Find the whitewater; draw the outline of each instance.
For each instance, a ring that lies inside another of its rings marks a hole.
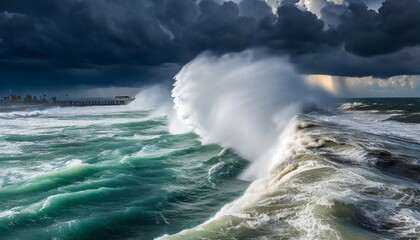
[[[417,239],[420,233],[420,127],[419,123],[420,99],[335,99],[322,89],[306,84],[304,79],[292,68],[287,59],[266,57],[251,50],[240,53],[220,56],[204,53],[188,64],[176,75],[173,89],[166,86],[152,86],[139,93],[135,102],[123,107],[98,107],[33,109],[0,111],[0,238],[9,239],[307,239]]]

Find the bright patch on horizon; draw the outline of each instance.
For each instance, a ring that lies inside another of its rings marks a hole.
[[[309,75],[306,77],[306,81],[309,85],[321,87],[323,89],[335,95],[337,95],[339,94],[339,90],[337,87],[333,76],[325,75]]]

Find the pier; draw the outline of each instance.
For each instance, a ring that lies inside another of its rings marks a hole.
[[[32,97],[30,94],[23,98],[20,96],[11,95],[0,99],[0,105],[6,106],[19,105],[35,106],[39,105],[48,106],[99,106],[126,105],[135,100],[135,96],[116,96],[113,98],[89,98],[71,99],[61,100],[54,97],[47,99],[45,95],[38,97]]]
[[[119,105],[126,105],[131,102],[135,99],[134,97],[124,96],[116,96],[115,98],[111,99],[104,98],[88,99],[67,100],[57,101],[56,100],[55,105],[66,106],[98,106]]]

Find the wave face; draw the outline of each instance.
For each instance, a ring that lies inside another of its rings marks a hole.
[[[308,87],[287,61],[281,58],[260,58],[258,53],[251,51],[236,54],[229,54],[219,57],[206,52],[188,64],[176,75],[174,87],[172,94],[178,116],[182,120],[199,135],[204,143],[216,143],[227,148],[232,148],[245,158],[255,162],[241,177],[247,179],[253,179],[263,176],[274,162],[273,161],[277,146],[281,139],[287,137],[282,133],[293,117],[302,110],[305,105],[320,103],[327,95],[319,90]]]

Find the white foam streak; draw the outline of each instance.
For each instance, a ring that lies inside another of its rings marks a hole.
[[[45,116],[51,114],[49,111],[41,110],[35,110],[31,111],[21,111],[5,112],[1,113],[0,111],[0,119],[4,118],[5,119],[10,119],[23,118],[36,117],[41,116]]]

